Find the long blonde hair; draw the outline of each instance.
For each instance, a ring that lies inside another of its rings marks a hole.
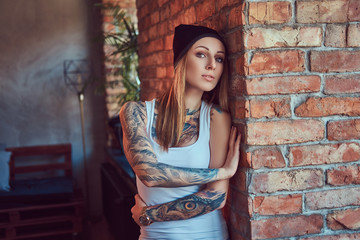
[[[175,146],[179,143],[185,122],[186,112],[184,98],[186,79],[186,53],[177,63],[174,70],[174,80],[170,88],[166,90],[162,96],[159,99],[157,108],[158,112],[156,123],[156,137],[159,144],[166,152],[170,146],[171,147]],[[228,63],[225,58],[223,72],[219,82],[214,89],[208,92],[204,92],[202,99],[208,103],[219,105],[222,110],[228,112]]]

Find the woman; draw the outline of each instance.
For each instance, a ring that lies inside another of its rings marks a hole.
[[[236,130],[233,126],[230,133],[231,119],[228,112],[227,91],[228,86],[226,52],[224,41],[216,31],[206,27],[190,25],[179,25],[175,30],[173,46],[175,71],[173,85],[159,98],[149,102],[131,102],[124,105],[120,112],[120,118],[124,131],[124,147],[126,156],[136,175],[138,192],[135,205],[132,210],[134,220],[141,226],[141,234],[139,239],[215,239],[219,240],[228,238],[227,231],[220,209],[224,206],[229,183],[228,179],[234,175],[238,165],[240,136],[236,137]]]

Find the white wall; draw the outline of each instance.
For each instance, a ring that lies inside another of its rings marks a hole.
[[[92,7],[94,0],[28,0],[24,1],[0,0],[0,143],[5,143],[9,147],[63,143],[70,142],[73,148],[73,162],[74,176],[78,185],[83,186],[83,159],[79,105],[77,95],[65,86],[63,75],[63,61],[69,59],[78,59],[87,58],[92,61],[92,76],[100,76],[102,67],[102,43],[93,41],[94,36],[101,30],[100,13]],[[87,156],[89,168],[91,199],[91,210],[93,216],[101,213],[100,175],[100,164],[104,158],[104,148],[106,144],[105,121],[106,113],[104,96],[94,95],[95,86],[92,86],[85,91],[85,121]]]

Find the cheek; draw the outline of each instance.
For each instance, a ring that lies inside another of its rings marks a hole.
[[[198,61],[194,61],[194,59],[189,59],[187,62],[186,66],[186,70],[187,76],[192,76],[190,75],[196,74],[200,66],[199,65]]]
[[[216,70],[216,74],[218,78],[220,78],[223,72],[224,67],[221,63],[221,65],[218,65]]]

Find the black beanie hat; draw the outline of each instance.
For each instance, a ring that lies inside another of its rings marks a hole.
[[[212,37],[216,38],[222,42],[225,48],[225,42],[221,36],[220,37],[219,33],[212,29],[202,26],[191,25],[187,25],[181,24],[175,28],[175,32],[173,42],[174,63],[174,67],[178,61],[181,57],[185,55],[185,54],[197,40],[198,40],[205,37]]]

